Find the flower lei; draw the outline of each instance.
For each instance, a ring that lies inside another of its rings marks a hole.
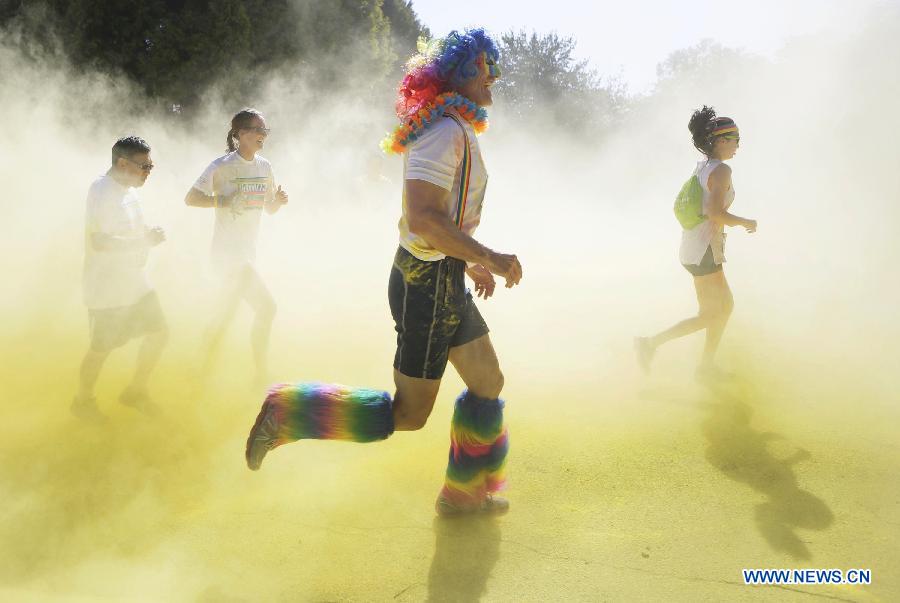
[[[447,108],[455,108],[458,114],[472,124],[477,135],[482,133],[488,128],[487,111],[482,107],[478,107],[474,102],[455,92],[447,92],[439,95],[431,102],[424,105],[417,111],[407,118],[407,121],[399,126],[381,142],[381,148],[387,153],[402,154],[410,143],[415,141],[420,135],[446,113]]]

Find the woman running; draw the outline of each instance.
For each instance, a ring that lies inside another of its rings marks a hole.
[[[247,107],[233,116],[226,140],[227,153],[212,162],[194,184],[185,197],[185,203],[192,207],[215,208],[215,220],[211,263],[215,274],[220,281],[222,292],[205,337],[205,372],[211,364],[222,336],[240,301],[246,301],[255,313],[251,336],[257,384],[268,381],[267,351],[270,332],[276,309],[272,296],[254,266],[261,211],[273,214],[288,202],[288,194],[274,184],[274,174],[270,163],[258,153],[263,147],[269,133],[263,114]]]
[[[730,118],[717,116],[714,109],[705,105],[692,114],[688,127],[691,133],[694,146],[706,157],[697,163],[694,174],[702,188],[702,213],[705,218],[693,228],[683,229],[680,253],[680,260],[685,269],[692,274],[699,306],[698,315],[681,321],[668,329],[651,337],[638,337],[635,341],[638,362],[645,371],[649,371],[654,353],[661,344],[706,328],[706,340],[702,358],[695,375],[701,380],[724,380],[730,376],[714,364],[715,355],[733,308],[733,298],[723,270],[724,257],[725,226],[743,226],[749,234],[756,231],[757,221],[733,215],[728,211],[735,197],[731,175],[732,169],[724,162],[734,157],[739,146],[739,132],[736,123]]]

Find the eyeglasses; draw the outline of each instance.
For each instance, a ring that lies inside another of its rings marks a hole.
[[[252,131],[258,134],[267,135],[272,131],[268,128],[262,127],[249,127],[247,128],[242,128],[243,130],[247,130]]]
[[[125,158],[126,160],[140,168],[143,171],[149,172],[155,167],[153,163],[140,163],[129,158]]]

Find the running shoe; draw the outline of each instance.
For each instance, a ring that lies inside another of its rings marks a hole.
[[[249,434],[246,444],[245,456],[248,467],[255,471],[259,469],[268,451],[277,446],[279,423],[275,407],[267,401],[265,401]]]
[[[502,515],[509,511],[509,502],[506,498],[489,495],[479,505],[470,507],[459,506],[442,496],[439,496],[436,502],[435,507],[437,514],[442,517],[451,517],[474,514]]]

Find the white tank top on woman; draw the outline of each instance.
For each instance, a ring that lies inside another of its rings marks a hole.
[[[683,230],[679,257],[682,264],[695,265],[700,264],[708,248],[712,248],[714,263],[720,264],[725,262],[724,251],[724,226],[719,225],[708,219],[691,229]],[[709,205],[710,193],[708,186],[708,179],[713,170],[721,164],[722,160],[712,159],[703,159],[698,162],[694,172],[697,176],[703,191],[702,210],[704,215],[707,215]],[[727,210],[733,202],[735,195],[733,185],[727,192],[724,199],[723,207]]]

